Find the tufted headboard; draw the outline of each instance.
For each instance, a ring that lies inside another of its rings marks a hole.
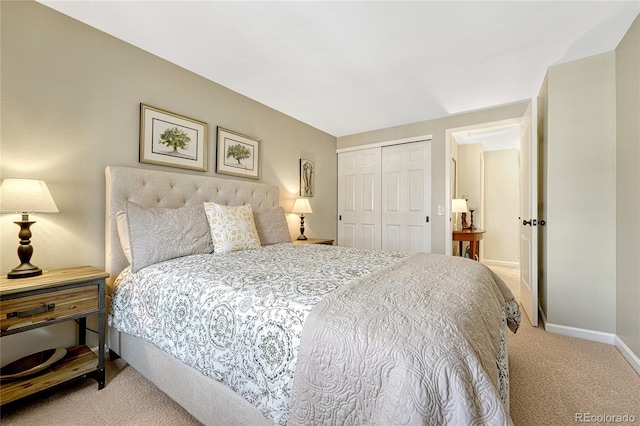
[[[239,205],[250,204],[254,211],[269,211],[279,206],[279,187],[274,185],[211,177],[118,166],[109,166],[105,168],[106,182],[106,204],[105,267],[110,276],[111,283],[128,264],[121,247],[116,226],[116,213],[124,209],[124,201],[131,201],[145,207],[159,207],[176,208],[210,201],[227,205]]]

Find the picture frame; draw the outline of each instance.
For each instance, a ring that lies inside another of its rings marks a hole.
[[[204,122],[187,117],[141,103],[140,108],[140,139],[139,162],[206,172],[208,168],[208,124]]]
[[[313,197],[315,189],[314,185],[315,175],[315,169],[314,164],[312,161],[305,159],[300,159],[300,196],[305,197]]]
[[[217,127],[217,134],[216,173],[253,179],[259,179],[260,175],[260,146],[261,140],[258,138],[247,136],[231,130],[220,127]]]

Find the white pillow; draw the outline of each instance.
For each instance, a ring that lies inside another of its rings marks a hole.
[[[256,229],[252,209],[250,205],[236,206],[227,206],[218,204],[211,202],[204,202],[204,209],[209,225],[215,253],[221,253],[246,249],[255,249],[261,247],[259,236]]]
[[[132,202],[127,201],[125,205],[130,247],[132,272],[136,272],[146,266],[162,261],[194,254],[204,254],[213,252],[213,246],[207,222],[202,205],[188,206],[174,209],[168,208],[144,208]]]

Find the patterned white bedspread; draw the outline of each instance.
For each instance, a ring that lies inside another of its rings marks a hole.
[[[395,252],[373,251],[322,245],[299,245],[284,243],[251,250],[209,255],[194,255],[151,265],[134,274],[127,267],[115,282],[109,323],[121,331],[146,340],[201,372],[226,384],[254,405],[268,418],[279,424],[305,423],[318,407],[309,405],[309,399],[320,398],[320,405],[341,401],[327,399],[326,389],[306,394],[294,404],[293,415],[289,413],[292,396],[294,376],[300,382],[296,368],[304,325],[310,315],[318,322],[318,312],[353,304],[353,311],[373,309],[382,314],[386,311],[384,299],[373,303],[366,289],[368,276],[376,281],[402,271],[398,267],[409,262],[415,255]],[[438,291],[417,292],[410,286],[403,292],[388,291],[394,286],[382,286],[402,303],[400,310],[408,311],[423,304],[436,306],[443,301],[450,316],[438,318],[437,314],[427,315],[433,323],[425,328],[436,331],[436,338],[441,338],[444,329],[458,335],[447,337],[447,347],[465,346],[465,356],[473,358],[467,367],[453,366],[455,379],[459,367],[490,371],[477,373],[484,378],[481,391],[489,396],[490,411],[505,413],[499,401],[508,397],[508,373],[504,350],[504,322],[516,329],[519,322],[519,311],[513,300],[504,304],[511,294],[503,283],[477,262],[437,255],[422,255],[431,260],[418,268],[427,279],[437,278]],[[483,277],[478,295],[492,299],[486,302],[472,301],[476,308],[492,310],[478,318],[470,311],[461,292],[468,290],[479,273]],[[459,383],[452,382],[449,390],[446,376],[442,376],[441,388],[435,390],[434,378],[425,378],[422,382],[435,391],[458,392]],[[464,284],[453,285],[443,277],[452,271],[444,264],[453,259],[455,280],[464,280]],[[333,310],[328,324],[333,327],[350,316]],[[365,418],[356,406],[346,410],[355,423]],[[318,350],[319,337],[315,334],[310,346],[303,342],[311,352]],[[314,360],[303,354],[303,364],[314,366]],[[366,379],[350,383],[365,389]],[[437,348],[437,342],[425,342],[424,348]],[[491,341],[488,346],[473,346],[484,339]],[[400,315],[401,321],[424,316]],[[438,367],[441,373],[449,371],[446,363]],[[441,300],[457,292],[451,303]],[[431,403],[450,403],[440,400],[441,392]],[[427,285],[423,280],[411,280],[414,285]],[[309,382],[309,372],[308,368],[301,380]],[[323,377],[315,377],[316,385],[322,386]],[[487,419],[486,410],[480,412],[480,419]],[[345,417],[330,419],[339,424]],[[465,391],[474,394],[473,384]],[[492,329],[487,336],[483,327]],[[331,353],[325,350],[323,361]],[[481,328],[474,321],[485,323]],[[468,271],[463,265],[473,265]]]
[[[318,245],[300,245],[286,243],[266,246],[259,249],[208,255],[194,255],[166,261],[146,267],[134,274],[127,267],[115,281],[108,323],[121,331],[145,340],[205,374],[226,384],[254,405],[267,417],[280,424],[286,423],[298,348],[304,322],[309,313],[325,295],[351,281],[409,256],[405,253],[373,251]]]
[[[508,383],[505,379],[504,327],[505,321],[515,332],[520,319],[518,310],[505,309],[512,295],[504,283],[481,263],[460,258],[432,254],[418,253],[413,256],[348,284],[327,295],[314,309],[306,320],[299,350],[290,410],[289,425],[467,425],[508,425],[512,423],[504,403]]]

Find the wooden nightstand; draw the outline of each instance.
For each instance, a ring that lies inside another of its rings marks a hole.
[[[110,274],[90,266],[44,271],[41,276],[19,279],[9,279],[5,276],[0,278],[0,323],[1,337],[49,325],[77,319],[79,326],[78,345],[67,349],[67,353],[64,358],[47,369],[32,376],[0,383],[0,405],[2,405],[77,377],[93,377],[97,380],[99,390],[105,386],[105,353],[106,317],[105,280]],[[86,316],[98,315],[98,356],[86,346]]]
[[[311,238],[306,239],[308,240],[295,240],[291,241],[294,243],[301,244],[316,244],[333,245],[334,240],[332,239]]]

